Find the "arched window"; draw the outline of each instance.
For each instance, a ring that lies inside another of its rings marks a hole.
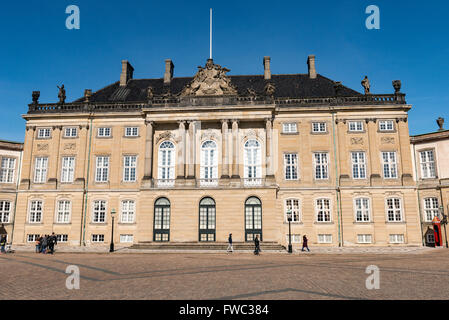
[[[262,241],[262,205],[260,200],[256,197],[251,197],[246,200],[245,205],[245,241],[253,241],[257,235],[260,241]]]
[[[158,161],[158,180],[175,180],[175,147],[173,143],[169,141],[165,141],[160,144],[159,148]]]
[[[206,197],[201,200],[199,208],[199,241],[209,241],[207,242],[215,241],[216,233],[215,231],[216,211],[215,201],[211,197]]]
[[[251,139],[246,142],[244,148],[244,178],[250,181],[258,181],[254,179],[260,179],[262,175],[261,160],[261,148],[260,144],[257,140]]]
[[[170,238],[170,201],[166,198],[159,198],[155,203],[154,210],[154,214],[153,237],[153,241],[160,242],[168,242]]]
[[[218,179],[218,161],[217,144],[213,141],[208,140],[204,142],[201,147],[201,167],[200,178],[206,182],[211,182],[211,179]]]

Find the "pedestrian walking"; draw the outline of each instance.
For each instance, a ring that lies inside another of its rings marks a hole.
[[[54,246],[57,245],[57,238],[54,232],[53,232],[51,236],[49,236],[48,241],[48,243],[49,253],[52,254],[54,253]]]
[[[1,234],[0,243],[0,252],[2,253],[6,253],[5,247],[6,245],[7,240],[7,236],[3,234],[2,236]]]
[[[41,251],[44,255],[46,253],[48,244],[48,235],[45,235],[42,240],[42,247]]]
[[[260,244],[257,234],[254,240],[255,246],[254,254],[256,255],[259,255],[260,249]]]
[[[305,251],[304,249],[306,248],[309,253],[310,251],[310,249],[308,247],[308,240],[305,234],[303,237],[303,239],[302,250],[300,251]]]
[[[228,243],[227,252],[231,252],[232,254],[233,250],[232,235],[232,233],[230,233],[228,239]]]
[[[36,242],[35,252],[38,253],[42,252],[41,251],[41,237],[40,235],[36,235],[38,236],[34,239],[36,239],[35,243]]]

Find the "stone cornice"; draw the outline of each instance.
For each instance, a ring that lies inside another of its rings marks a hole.
[[[420,135],[412,136],[410,137],[410,141],[412,144],[416,144],[420,143],[433,141],[440,140],[449,139],[449,130],[445,130],[445,131],[429,133]]]

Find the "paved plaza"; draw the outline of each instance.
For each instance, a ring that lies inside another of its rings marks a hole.
[[[297,253],[290,255],[283,253],[262,253],[259,257],[247,252],[230,254],[222,253],[165,252],[151,253],[67,253],[59,252],[52,256],[25,252],[0,255],[0,272],[1,276],[0,299],[162,299],[254,299],[258,300],[269,299],[449,299],[449,249],[414,248],[409,250],[379,250],[365,253],[337,250],[327,252]],[[371,290],[366,289],[366,280],[370,275],[364,272],[369,265],[378,266],[380,273],[380,289]],[[68,266],[77,266],[80,271],[80,288],[72,290],[66,289],[66,280],[69,275],[65,273]]]

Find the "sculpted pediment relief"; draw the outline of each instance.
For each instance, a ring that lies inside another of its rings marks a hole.
[[[156,143],[158,143],[162,140],[172,140],[176,142],[179,142],[181,138],[182,137],[176,137],[173,133],[169,131],[166,131],[162,133],[156,138]]]
[[[215,132],[210,129],[207,130],[202,132],[201,137],[201,141],[210,140],[214,140],[218,141],[218,136]]]

